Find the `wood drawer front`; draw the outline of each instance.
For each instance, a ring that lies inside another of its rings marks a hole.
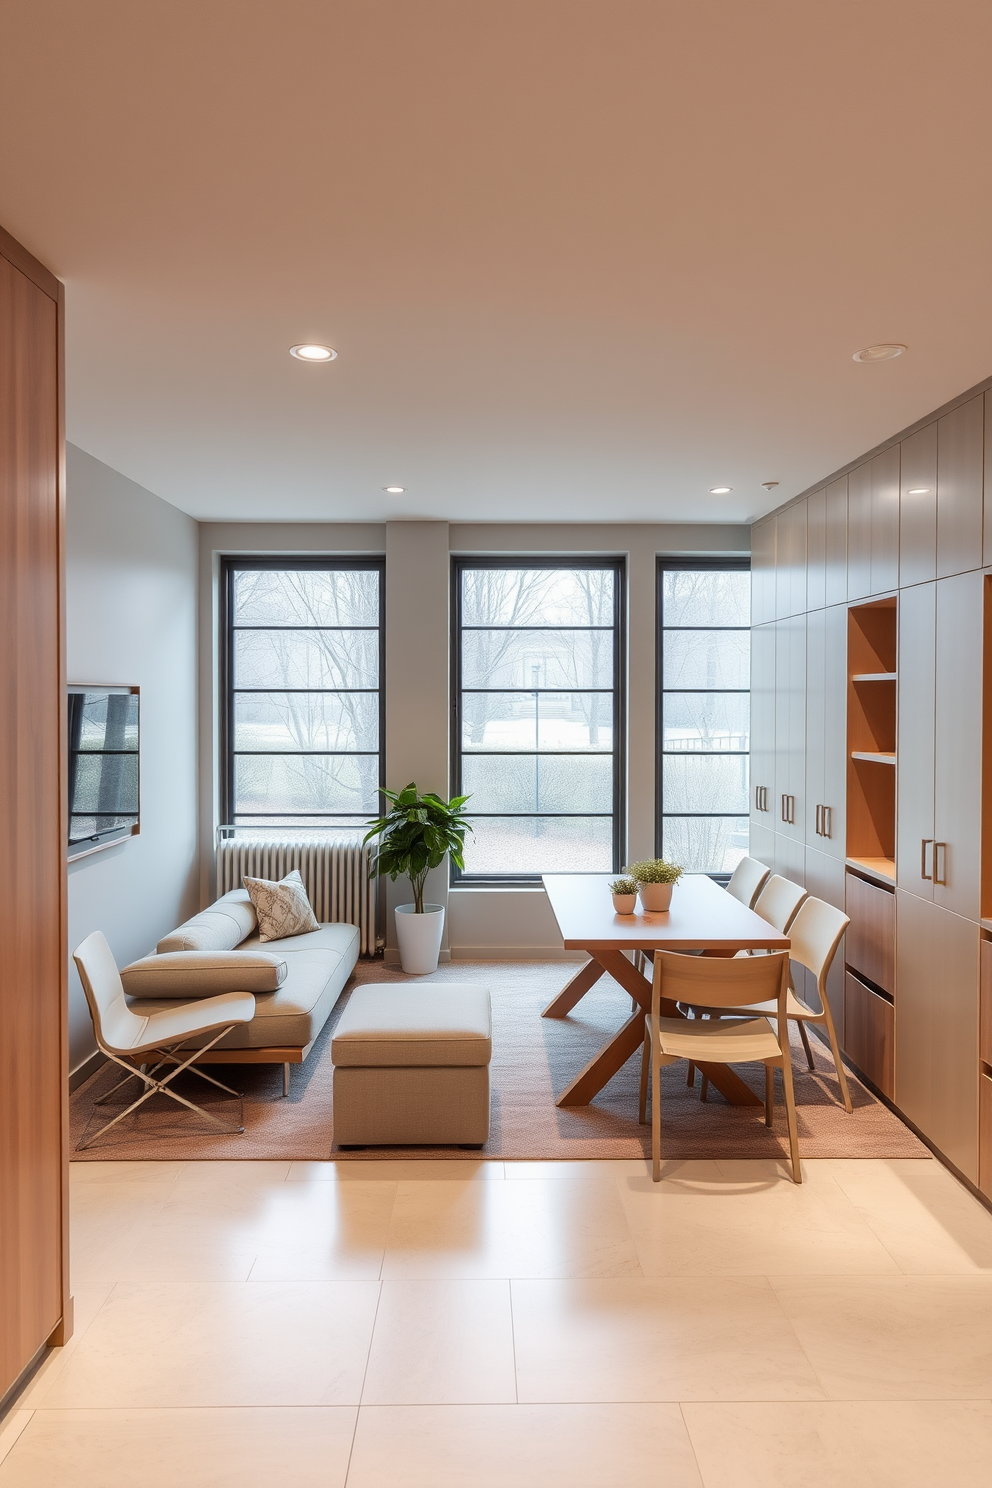
[[[845,1050],[856,1065],[887,1097],[892,1098],[894,1087],[894,1006],[870,989],[856,977],[847,972],[845,982]]]
[[[848,872],[846,886],[846,907],[851,923],[846,932],[846,962],[865,978],[891,995],[895,996],[895,895]]]
[[[980,1059],[992,1067],[992,941],[982,940],[980,948]]]
[[[992,1077],[982,1072],[979,1083],[979,1186],[986,1195],[992,1198]]]

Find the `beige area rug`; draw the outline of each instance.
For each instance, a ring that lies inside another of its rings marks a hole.
[[[305,1064],[293,1067],[290,1096],[282,1098],[282,1067],[256,1065],[212,1067],[222,1080],[245,1093],[243,1136],[205,1134],[202,1121],[159,1096],[83,1152],[73,1151],[74,1160],[360,1159],[421,1156],[461,1159],[553,1160],[638,1158],[649,1151],[648,1131],[637,1122],[639,1055],[632,1058],[589,1107],[558,1109],[553,1100],[629,1015],[630,998],[605,976],[565,1020],[542,1020],[540,1012],[577,969],[564,963],[459,963],[443,966],[429,978],[412,978],[377,961],[362,962]],[[480,983],[491,988],[494,1019],[491,1135],[482,1153],[454,1148],[371,1148],[339,1152],[333,1144],[331,1034],[353,986],[373,982],[404,983],[414,989],[420,981]],[[818,1069],[810,1074],[797,1038],[794,1056],[801,1151],[808,1158],[926,1157],[929,1151],[883,1104],[852,1076],[853,1116],[843,1112],[830,1059],[812,1040]],[[779,1096],[774,1129],[765,1128],[762,1107],[733,1107],[714,1091],[705,1105],[686,1085],[684,1064],[663,1073],[663,1151],[671,1159],[779,1157],[787,1153],[784,1107]],[[126,1105],[94,1107],[94,1099],[111,1088],[118,1072],[108,1064],[76,1091],[71,1100],[71,1147]],[[228,1122],[236,1116],[238,1106],[191,1075],[178,1088]],[[759,1095],[764,1088],[762,1066],[736,1066]]]

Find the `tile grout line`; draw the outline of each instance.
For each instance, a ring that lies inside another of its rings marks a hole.
[[[519,1385],[516,1352],[513,1298],[513,1278],[507,1278],[511,1336],[511,1351],[513,1363],[514,1383],[515,1404],[519,1406]]]
[[[375,1328],[382,1296],[383,1282],[380,1276],[378,1284],[378,1290],[375,1310],[369,1337],[369,1341],[362,1381],[359,1393],[359,1399],[356,1405],[355,1419],[342,1488],[347,1488],[347,1483],[350,1473],[358,1426],[361,1414],[362,1402],[374,1340]]]

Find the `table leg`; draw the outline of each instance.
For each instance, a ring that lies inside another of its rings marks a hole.
[[[555,1103],[560,1106],[588,1104],[643,1042],[644,1015],[650,1010],[651,984],[619,950],[601,949],[591,954],[598,965],[597,975],[591,979],[589,986],[606,971],[641,1005],[618,1032],[570,1084]],[[697,1066],[731,1104],[761,1104],[760,1100],[728,1065],[704,1063]],[[675,1004],[662,999],[661,1010],[664,1017],[682,1016]]]
[[[564,1018],[591,988],[604,975],[604,968],[593,958],[578,971],[562,990],[543,1011],[542,1016],[548,1018]]]

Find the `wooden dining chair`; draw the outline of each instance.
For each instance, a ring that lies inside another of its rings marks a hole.
[[[793,1181],[802,1182],[790,1050],[788,1038],[789,952],[771,952],[761,957],[721,959],[655,951],[651,1011],[646,1019],[641,1072],[639,1119],[644,1125],[650,1087],[652,1174],[655,1183],[661,1178],[661,1068],[683,1059],[696,1063],[762,1062],[765,1067],[765,1121],[771,1126],[774,1107],[774,1069],[782,1069]],[[661,1001],[708,1009],[716,1017],[689,1019],[662,1016]],[[769,1003],[774,1006],[775,1027],[766,1016],[752,1016],[752,1007]]]
[[[728,892],[748,908],[752,908],[756,898],[770,874],[770,869],[758,860],[748,856],[739,862],[726,886]]]

